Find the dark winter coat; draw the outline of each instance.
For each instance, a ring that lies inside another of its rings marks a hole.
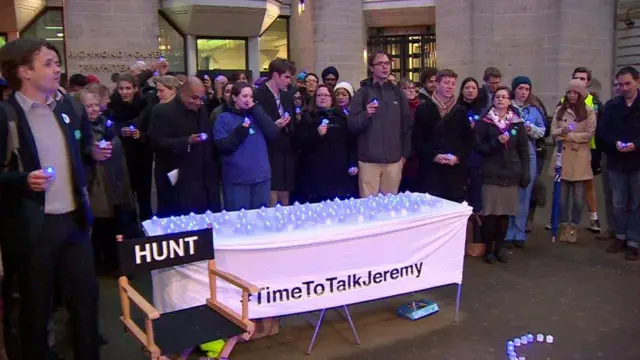
[[[357,177],[349,174],[349,169],[357,166],[356,137],[348,130],[346,116],[341,112],[334,109],[311,112],[305,111],[302,120],[299,124],[296,136],[300,152],[298,171],[297,191],[301,199],[305,201],[321,201],[338,197],[356,196],[357,184]],[[318,132],[318,128],[324,119],[328,120],[327,131],[322,137]]]

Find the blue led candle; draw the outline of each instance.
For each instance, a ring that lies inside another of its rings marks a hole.
[[[283,117],[285,117],[285,118],[290,116],[291,115],[287,112],[284,112]]]
[[[296,106],[295,112],[297,115],[301,113],[301,108],[297,107]]]
[[[208,139],[208,135],[205,133],[201,133],[199,136],[202,141],[204,141]]]
[[[55,169],[53,167],[49,166],[48,168],[47,166],[44,170],[45,173],[51,176],[55,175]]]
[[[107,140],[106,142],[103,138],[103,140],[99,141],[98,146],[103,149],[107,147]]]
[[[329,120],[327,119],[322,119],[321,125],[325,126],[329,124]]]
[[[133,125],[130,125],[129,127],[130,131],[135,131],[136,129],[137,128]]]
[[[380,104],[379,103],[377,98],[373,98],[371,102],[371,104],[376,105]]]

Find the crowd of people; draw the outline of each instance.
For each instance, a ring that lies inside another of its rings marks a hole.
[[[488,67],[480,82],[471,76],[461,81],[457,95],[458,76],[453,69],[424,68],[418,83],[393,77],[389,55],[379,50],[368,56],[369,77],[356,86],[342,80],[336,67],[325,68],[320,75],[297,71],[294,62],[277,58],[268,65],[268,76],[250,83],[248,74],[187,76],[169,73],[166,59],[151,64],[136,62],[127,74],[113,74],[114,90],[99,82],[94,75],[73,74],[66,89],[60,88],[60,53],[46,40],[22,38],[0,48],[0,70],[4,79],[0,117],[0,243],[5,274],[2,293],[6,311],[20,297],[20,327],[4,322],[5,338],[19,329],[21,341],[13,346],[22,359],[40,359],[51,351],[47,331],[52,302],[69,309],[72,334],[75,360],[98,360],[101,340],[98,330],[96,272],[117,273],[116,235],[142,236],[140,222],[152,218],[280,205],[408,191],[427,193],[456,202],[468,202],[473,208],[474,241],[484,242],[486,263],[508,262],[506,247],[524,248],[535,210],[551,197],[542,180],[545,159],[551,157],[549,176],[558,176],[561,183],[559,241],[576,243],[585,203],[589,214],[588,229],[612,241],[609,252],[625,251],[627,260],[638,260],[640,235],[640,114],[637,70],[631,66],[620,69],[614,79],[615,96],[603,106],[591,89],[591,72],[582,66],[575,69],[554,111],[550,113],[534,94],[531,78],[517,75],[507,87],[498,68]],[[593,176],[603,174],[609,230],[600,229]],[[155,180],[158,209],[152,209],[152,185]],[[555,140],[551,155],[545,139]]]

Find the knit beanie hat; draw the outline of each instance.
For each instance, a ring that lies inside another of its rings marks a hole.
[[[296,80],[299,81],[304,81],[306,77],[307,73],[305,72],[301,72],[297,75]]]
[[[518,86],[525,84],[530,86],[531,87],[532,87],[532,83],[529,77],[525,76],[518,76],[513,79],[511,88],[514,92],[516,90]]]
[[[351,84],[347,82],[339,82],[334,88],[334,92],[338,90],[339,89],[343,89],[347,91],[350,95],[350,97],[353,97],[355,92]]]
[[[567,88],[567,92],[572,90],[580,94],[584,97],[586,97],[587,93],[585,84],[580,80],[576,79],[572,79],[568,84]]]

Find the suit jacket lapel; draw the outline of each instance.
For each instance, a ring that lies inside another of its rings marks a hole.
[[[54,109],[53,113],[54,113],[57,123],[65,137],[67,148],[71,142],[70,135],[71,137],[70,128],[70,124],[71,118],[62,110],[66,110],[61,108],[61,103],[58,103]],[[69,120],[69,123],[65,122]]]

